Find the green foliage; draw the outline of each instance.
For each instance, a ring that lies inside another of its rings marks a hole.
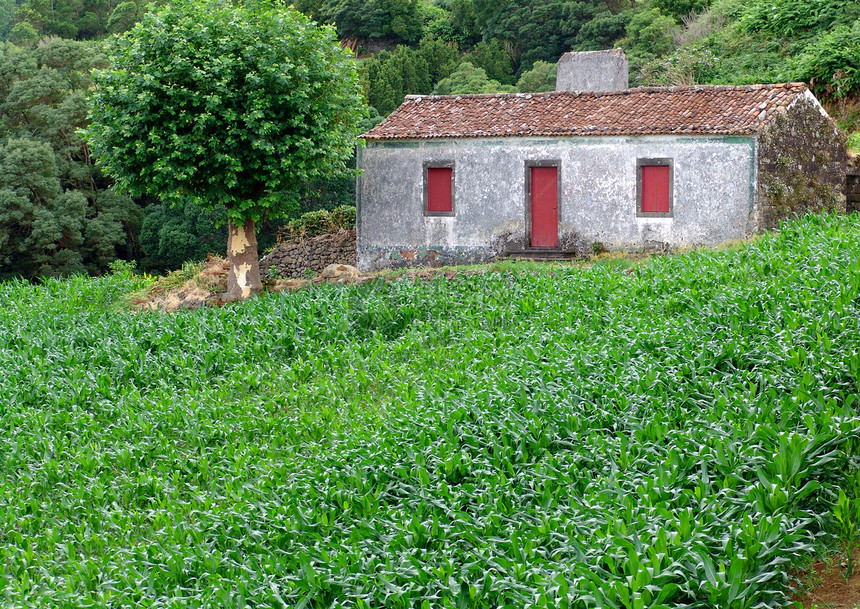
[[[424,29],[424,37],[442,40],[448,42],[458,42],[458,33],[452,22],[451,16],[450,12],[435,4],[425,3],[421,3],[420,6],[423,13]]]
[[[429,94],[438,82],[452,73],[457,67],[458,52],[456,46],[446,44],[438,39],[424,38],[416,50],[399,44],[393,51],[383,51],[368,59],[362,61],[361,65],[363,85],[369,105],[384,117],[401,104],[406,94]]]
[[[691,85],[712,80],[715,69],[720,68],[720,63],[709,46],[705,45],[688,45],[669,55],[651,61],[642,66],[638,75],[638,81],[653,85],[670,86],[683,85]]]
[[[118,256],[128,258],[134,255],[133,242],[141,221],[141,210],[130,198],[113,193],[108,183],[92,166],[87,148],[76,132],[86,124],[86,94],[91,85],[89,70],[104,59],[94,44],[55,39],[30,50],[0,43],[0,136],[3,140],[0,210],[0,274],[28,277],[102,271]]]
[[[0,0],[0,41],[4,41],[8,40],[9,33],[14,25],[14,19],[17,5],[15,0]]]
[[[419,0],[326,0],[319,8],[317,15],[324,23],[336,23],[338,35],[343,38],[355,38],[365,42],[374,39],[385,39],[394,43],[415,44],[423,37],[424,14]]]
[[[116,34],[124,32],[132,28],[142,17],[142,12],[136,3],[132,1],[127,1],[118,3],[110,14],[106,24],[106,28],[110,34]]]
[[[673,34],[676,28],[674,19],[661,13],[659,9],[654,8],[636,13],[627,24],[627,40],[624,46],[626,52],[633,58],[648,59],[664,55],[674,50]]]
[[[137,27],[114,40],[110,46],[111,67],[96,74],[99,85],[92,97],[92,123],[86,133],[95,156],[116,179],[119,186],[132,193],[157,192],[163,201],[173,203],[189,199],[208,209],[225,206],[228,216],[239,224],[285,213],[281,191],[296,191],[304,182],[346,169],[346,162],[351,158],[358,124],[365,111],[352,59],[338,47],[332,28],[319,28],[298,12],[261,4],[237,7],[211,0],[181,0],[155,14],[148,14]]]
[[[712,0],[652,0],[652,5],[660,11],[664,15],[672,16],[678,23],[685,17],[692,15],[698,14],[708,9],[711,4]]]
[[[636,10],[629,10],[617,14],[606,11],[595,15],[592,19],[584,21],[579,29],[572,50],[582,51],[597,50],[611,48],[625,36],[627,26],[632,17],[636,14]]]
[[[307,182],[299,192],[296,201],[295,212],[291,213],[289,217],[294,217],[310,211],[319,210],[330,210],[343,205],[354,205],[356,196],[355,189],[355,176],[343,175]]]
[[[490,42],[479,42],[467,56],[470,63],[486,72],[488,78],[510,86],[515,83],[514,70],[510,55],[505,51],[497,39],[492,39]]]
[[[19,281],[0,284],[0,492],[2,606],[412,607],[787,607],[789,564],[814,554],[813,543],[858,457],[860,358],[860,216],[806,218],[736,249],[657,258],[628,270],[606,264],[465,276],[452,280],[315,286],[230,307],[166,314],[113,312],[129,292],[147,283],[129,274],[30,285]]]
[[[129,261],[118,259],[108,264],[108,269],[111,274],[129,277],[133,276],[137,271],[137,265],[135,261]]]
[[[860,18],[850,27],[841,25],[815,38],[797,61],[797,74],[804,80],[810,83],[819,95],[829,100],[860,96]]]
[[[28,277],[85,272],[79,248],[82,244],[86,210],[86,200],[80,193],[72,192],[67,195],[62,192],[53,153],[49,145],[31,140],[9,139],[0,148],[0,261],[0,269]]]
[[[123,31],[133,25],[142,15],[146,2],[138,4],[131,0],[117,4],[115,0],[23,0],[16,12],[15,19],[22,28],[32,28],[37,34],[36,38],[56,36],[67,39],[86,40],[102,38],[108,34]],[[10,33],[10,41],[16,42]],[[20,31],[17,36],[22,36]]]
[[[848,150],[855,154],[860,154],[860,132],[854,132],[849,134],[847,140],[847,146]]]
[[[678,37],[683,46],[675,52],[645,63],[638,79],[641,84],[690,84],[694,83],[743,84],[794,81],[802,80],[810,83],[815,93],[825,101],[843,103],[860,93],[860,48],[857,41],[860,36],[860,4],[851,0],[749,0],[716,0],[710,10],[684,22],[684,29]]]
[[[503,85],[497,81],[488,78],[486,72],[482,69],[474,66],[468,62],[462,62],[456,71],[446,78],[439,81],[433,91],[434,94],[446,95],[455,94],[494,93],[501,92],[515,92],[515,87]]]
[[[450,12],[449,19],[453,33],[451,39],[463,47],[470,47],[479,42],[482,38],[481,25],[477,15],[475,7],[472,0],[452,0],[448,5]]]
[[[849,24],[860,16],[860,5],[854,0],[755,0],[746,3],[738,16],[738,22],[741,27],[749,31],[764,31],[783,37],[808,36],[832,29],[835,26]]]
[[[164,204],[152,204],[146,207],[140,233],[140,246],[145,257],[143,263],[145,268],[163,270],[178,269],[185,261],[201,261],[209,253],[222,253],[226,251],[227,237],[226,227],[223,222],[224,215],[223,211],[208,210],[192,201],[188,201],[172,207]]]
[[[298,218],[287,223],[282,229],[281,234],[284,239],[306,238],[336,232],[344,229],[349,230],[355,228],[356,218],[356,208],[351,205],[341,205],[329,211],[324,209],[317,210],[305,213]]]
[[[531,70],[523,73],[517,82],[516,89],[520,92],[542,92],[555,90],[557,71],[557,64],[540,61],[536,61]]]
[[[615,21],[607,3],[600,0],[584,1],[557,0],[549,2],[542,0],[473,0],[475,10],[485,38],[497,39],[511,57],[517,74],[529,69],[535,61],[556,62],[563,53],[572,49],[585,50],[611,47],[613,42],[624,35],[623,25],[607,27],[606,20]],[[595,27],[587,29],[593,20],[599,17],[605,21]],[[626,17],[620,17],[626,23]]]
[[[8,34],[8,40],[17,45],[27,47],[34,46],[39,38],[39,33],[28,21],[22,21],[14,25]]]
[[[837,501],[833,509],[833,516],[836,522],[838,529],[839,540],[845,552],[846,560],[845,580],[849,579],[853,573],[854,567],[854,555],[860,548],[860,471],[856,470],[849,476],[848,493],[840,488]]]

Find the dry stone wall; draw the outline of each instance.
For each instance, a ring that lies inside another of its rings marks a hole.
[[[780,222],[796,215],[826,211],[846,213],[845,182],[847,158],[845,137],[832,120],[824,115],[815,99],[807,98],[798,101],[792,111],[779,115],[759,136],[757,200],[758,230],[770,230],[779,228]]]
[[[849,159],[848,170],[846,178],[846,206],[848,212],[860,212],[860,156],[854,156]]]
[[[261,273],[265,276],[283,278],[303,278],[311,274],[315,275],[320,273],[331,264],[345,264],[356,266],[356,234],[354,230],[341,230],[334,233],[282,243],[260,260]]]

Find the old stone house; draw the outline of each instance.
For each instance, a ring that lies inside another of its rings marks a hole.
[[[612,52],[582,55],[589,78],[604,72],[611,80],[603,85],[615,91],[579,92],[580,83],[559,64],[559,87],[571,89],[539,94],[496,94],[445,96],[411,96],[383,122],[364,135],[367,147],[360,151],[357,202],[357,258],[360,269],[478,262],[514,253],[568,254],[587,253],[596,242],[609,249],[660,249],[718,244],[779,226],[779,221],[796,213],[846,209],[844,190],[846,155],[844,138],[804,83],[739,86],[701,86],[626,89],[626,59],[622,70],[601,68],[600,61],[616,62],[624,58]]]

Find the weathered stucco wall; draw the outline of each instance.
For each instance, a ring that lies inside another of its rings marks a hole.
[[[842,213],[846,212],[845,183],[847,156],[845,138],[809,91],[785,113],[781,114],[758,135],[757,187],[754,224],[759,231],[778,228],[780,221],[797,214],[816,213],[827,210]]]
[[[595,241],[611,249],[661,248],[713,244],[744,237],[754,228],[750,224],[754,190],[754,139],[746,137],[676,137],[648,136],[541,139],[520,138],[386,142],[370,142],[358,158],[363,174],[358,183],[358,264],[361,269],[474,262],[494,258],[507,251],[527,248],[526,162],[558,161],[560,169],[559,235],[562,248],[586,254]],[[674,197],[672,218],[637,217],[637,158],[672,158],[674,163]],[[424,215],[423,182],[424,162],[454,162],[454,216],[446,217]]]
[[[556,91],[616,91],[628,89],[628,62],[621,48],[611,50],[576,52],[565,53],[559,60],[557,66]]]

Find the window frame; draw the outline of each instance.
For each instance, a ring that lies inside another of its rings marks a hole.
[[[423,215],[426,217],[454,217],[456,213],[455,183],[456,177],[456,170],[454,160],[441,160],[439,161],[425,161],[423,164]],[[429,211],[429,169],[444,169],[451,168],[451,211]]]
[[[636,165],[636,216],[648,218],[672,218],[674,215],[674,158],[637,158]],[[667,212],[646,212],[642,210],[642,193],[643,189],[642,176],[642,167],[646,166],[668,166],[669,170],[669,189],[668,194],[669,204],[669,208]]]

